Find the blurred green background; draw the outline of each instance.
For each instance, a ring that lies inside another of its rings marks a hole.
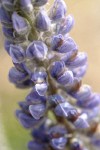
[[[68,7],[68,13],[73,14],[75,19],[75,26],[71,32],[71,36],[72,36],[79,46],[79,50],[81,51],[85,51],[88,53],[88,57],[89,65],[87,73],[83,81],[85,83],[90,84],[93,88],[94,91],[100,92],[100,0],[65,0],[66,3]],[[30,139],[29,132],[22,128],[22,127],[18,122],[15,117],[14,113],[16,109],[18,106],[17,105],[18,101],[23,100],[24,100],[25,95],[26,97],[28,91],[26,90],[19,90],[14,87],[8,80],[7,74],[12,65],[11,59],[10,58],[4,50],[3,48],[3,44],[4,38],[2,34],[2,31],[0,31],[0,83],[0,149],[3,150],[27,150],[26,145],[28,140]],[[53,1],[49,0],[49,4]]]

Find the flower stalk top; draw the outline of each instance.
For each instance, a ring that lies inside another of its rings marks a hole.
[[[24,101],[19,102],[20,110],[16,110],[16,115],[19,121],[22,125],[24,127],[31,130],[32,140],[28,144],[29,150],[88,150],[92,149],[87,145],[93,144],[94,149],[98,149],[100,146],[100,135],[96,133],[99,126],[100,94],[94,93],[89,85],[82,84],[82,79],[86,72],[87,68],[87,54],[84,52],[79,52],[78,46],[69,33],[74,25],[74,17],[71,15],[67,15],[67,7],[64,0],[55,0],[51,8],[47,12],[45,7],[49,0],[0,0],[0,19],[2,26],[2,30],[5,37],[5,41],[4,45],[5,49],[11,58],[14,66],[10,69],[9,74],[9,78],[10,82],[14,84],[18,88],[23,89],[27,88],[32,89],[26,97]]]

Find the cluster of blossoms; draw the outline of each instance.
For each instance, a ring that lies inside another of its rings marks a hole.
[[[21,124],[26,128],[31,130],[31,134],[33,139],[28,144],[29,150],[91,150],[88,146],[93,144],[92,149],[94,148],[96,150],[100,147],[100,136],[98,132],[99,124],[100,94],[94,93],[89,85],[82,84],[82,79],[86,72],[87,68],[87,54],[83,52],[78,52],[78,47],[74,40],[69,36],[69,33],[72,28],[74,24],[74,19],[72,15],[66,16],[67,8],[64,0],[55,0],[53,5],[47,12],[45,8],[48,0],[0,0],[0,22],[1,20],[3,34],[5,35],[5,49],[11,58],[14,65],[9,72],[9,80],[18,88],[22,89],[31,88],[30,93],[26,96],[25,101],[19,102],[20,110],[16,110],[16,115]]]

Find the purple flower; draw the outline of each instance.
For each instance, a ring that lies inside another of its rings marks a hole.
[[[2,4],[4,8],[8,11],[13,11],[14,9],[14,0],[2,0]]]
[[[59,137],[61,138],[56,138],[52,139],[50,143],[51,145],[54,149],[55,150],[61,150],[65,148],[67,141],[68,140],[64,137]]]
[[[45,123],[41,123],[43,124],[38,127],[40,128],[33,129],[31,135],[32,133],[32,137],[36,140],[38,140],[45,144],[49,142],[48,129],[49,128],[47,124]]]
[[[66,12],[67,10],[65,2],[62,0],[55,0],[54,4],[50,11],[50,15],[49,15],[51,20],[55,22],[65,17]]]
[[[4,26],[2,28],[3,33],[7,39],[12,38],[13,38],[13,29],[12,28],[8,28]]]
[[[9,72],[9,78],[10,82],[14,83],[15,84],[20,83],[24,81],[28,78],[28,74],[26,72],[22,72],[18,70],[14,67],[12,67]]]
[[[28,150],[63,150],[67,149],[74,150],[91,150],[84,147],[84,145],[94,144],[95,145],[100,146],[100,139],[98,134],[98,137],[96,133],[98,130],[99,124],[100,94],[93,92],[90,86],[82,84],[81,81],[86,72],[88,64],[87,63],[87,54],[83,52],[78,52],[78,47],[74,40],[68,34],[71,30],[74,24],[74,19],[72,15],[67,15],[66,17],[67,8],[64,0],[54,0],[54,3],[48,11],[46,11],[43,5],[47,4],[48,0],[0,0],[0,20],[2,24],[2,30],[5,37],[6,38],[4,47],[8,53],[11,57],[14,67],[11,68],[9,72],[9,80],[18,88],[23,89],[27,88],[31,88],[31,90],[27,95],[24,100],[18,103],[20,108],[21,109],[16,111],[16,116],[23,127],[31,130],[32,141],[28,142]]]
[[[70,61],[66,62],[66,66],[70,67],[71,68],[75,68],[84,66],[87,62],[87,55],[88,54],[82,52],[78,53],[78,54],[74,60],[68,60]]]
[[[62,20],[60,24],[58,22],[57,27],[57,34],[63,34],[64,35],[68,33],[68,31],[69,33],[72,28],[73,28],[74,24],[74,19],[72,15],[68,15],[67,17]]]
[[[26,128],[31,128],[35,126],[37,123],[38,125],[38,121],[36,120],[31,116],[22,112],[18,112],[20,113],[17,113],[17,116],[21,124]]]
[[[92,109],[93,111],[94,108],[99,106],[100,104],[100,95],[96,93],[92,93],[88,100],[87,101],[87,105],[86,103],[85,108],[90,109]],[[83,107],[84,107],[84,106],[83,105]]]
[[[33,8],[33,6],[31,0],[20,0],[20,4],[22,9],[27,12],[32,12]]]
[[[63,85],[70,84],[73,82],[73,73],[71,71],[67,70],[66,71],[65,64],[63,61],[56,61],[58,62],[54,62],[51,67],[50,72],[51,76],[57,80],[57,82]]]
[[[48,97],[49,103],[55,105],[60,104],[58,103],[62,103],[66,101],[64,97],[58,94],[54,94],[56,95],[52,95]]]
[[[30,105],[29,107],[29,111],[33,117],[34,119],[38,120],[42,117],[44,116],[46,109],[46,105],[43,103],[39,103],[41,104]]]
[[[60,103],[56,106],[54,112],[55,110],[56,115],[61,116],[63,116],[67,118],[68,117],[70,116],[67,116],[71,113],[68,113],[74,110],[76,111],[76,109],[71,105],[67,102],[63,102],[65,103]],[[77,112],[76,115],[78,114]]]
[[[62,43],[63,45],[64,37],[60,34],[52,37],[51,45],[52,47],[51,46],[52,50],[56,51],[60,45],[61,47]]]
[[[74,79],[72,71],[66,71],[62,74],[58,76],[60,77],[57,78],[58,83],[62,84],[63,85],[72,84]]]
[[[47,83],[40,83],[42,84],[37,84],[35,85],[35,89],[40,96],[42,96],[46,95],[46,94],[48,87]]]
[[[5,49],[10,56],[10,45],[13,44],[11,41],[7,40],[6,39],[4,45]]]
[[[60,53],[65,53],[77,50],[78,48],[76,44],[72,38],[70,37],[64,39],[64,37],[60,34],[56,36],[53,36],[52,39],[52,43],[51,41],[52,46],[52,50],[56,51]]]
[[[23,50],[23,48],[21,46],[17,45],[10,45],[10,55],[14,63],[20,63],[24,61],[25,59],[25,50]]]
[[[64,72],[65,68],[65,63],[62,61],[58,61],[54,62],[51,66],[50,71],[51,76],[55,78],[56,78],[61,74]]]
[[[61,150],[64,149],[67,142],[67,138],[63,137],[67,134],[67,131],[65,127],[61,125],[57,125],[55,126],[54,126],[49,129],[49,133],[50,143],[53,148],[53,149],[57,150]]]
[[[49,137],[50,139],[55,138],[61,137],[66,136],[64,135],[68,133],[67,132],[66,128],[62,125],[55,125],[57,126],[52,126],[49,130]]]
[[[74,92],[72,93],[73,97],[77,99],[79,101],[83,101],[87,99],[89,96],[90,98],[90,96],[92,92],[92,90],[90,86],[83,84],[85,85],[82,85],[80,89],[78,90],[80,91]]]
[[[38,70],[40,71],[35,71],[32,75],[31,80],[35,83],[39,83],[37,84],[42,83],[46,80],[47,74],[45,71]]]
[[[24,80],[26,81],[22,81],[20,84],[19,82],[15,84],[16,88],[24,89],[29,88],[33,86],[32,81],[29,79]]]
[[[49,0],[32,0],[32,2],[35,7],[39,7],[46,4],[48,1]]]
[[[82,78],[86,73],[88,65],[87,64],[85,65],[84,66],[72,69],[72,71],[75,77],[80,78]]]
[[[83,148],[78,141],[73,141],[71,144],[71,150],[85,150]]]
[[[9,13],[2,7],[4,6],[0,6],[0,20],[3,25],[7,27],[11,27],[12,25],[11,17]]]
[[[31,102],[33,104],[38,104],[42,102],[45,103],[46,101],[46,97],[44,96],[39,95],[37,92],[37,91],[34,90],[34,87],[33,90],[27,95],[26,100],[27,102]]]
[[[95,146],[95,148],[98,147],[99,149],[100,145],[100,134],[98,133],[96,134],[91,137],[90,136],[90,140],[91,144]]]
[[[44,45],[46,44],[40,41],[34,41],[31,43],[30,44],[27,49],[26,52],[26,54],[27,58],[32,59],[30,58],[35,58],[41,60],[45,59],[47,54],[48,49],[46,45]]]
[[[18,103],[23,112],[27,113],[28,115],[29,113],[29,106],[31,103],[25,101],[21,101]]]
[[[74,126],[78,129],[84,129],[89,128],[89,125],[87,121],[87,115],[85,114],[83,114],[79,116],[76,121],[73,122]]]
[[[14,30],[20,35],[24,35],[28,33],[30,29],[30,26],[27,20],[21,16],[16,13],[18,12],[14,12],[12,15],[12,19],[13,25]]]
[[[74,93],[75,92],[71,93],[72,96],[77,99],[77,105],[84,108],[88,109],[92,109],[98,106],[99,104],[100,106],[100,95],[96,93],[93,93],[90,86],[86,85],[83,85],[80,89],[79,91]]]
[[[47,14],[44,10],[42,10],[37,14],[36,19],[36,28],[41,31],[45,31],[49,30],[51,23],[51,22]]]
[[[72,38],[71,37],[67,37],[69,38],[65,39],[64,43],[60,46],[58,48],[58,52],[65,53],[73,51],[78,49],[78,48],[76,44]]]
[[[30,141],[28,144],[28,146],[29,150],[45,150],[45,146],[40,142],[36,141]]]

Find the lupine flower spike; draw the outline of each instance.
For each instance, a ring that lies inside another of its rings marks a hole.
[[[84,84],[82,86],[82,79],[86,72],[88,64],[87,63],[87,54],[84,52],[79,52],[78,46],[74,40],[69,33],[74,25],[74,19],[73,15],[67,15],[67,7],[64,0],[54,0],[54,3],[48,12],[45,7],[49,0],[0,0],[0,19],[2,26],[2,30],[4,34],[5,39],[4,45],[5,49],[11,58],[14,66],[10,70],[8,75],[10,82],[14,84],[18,88],[22,89],[29,88],[30,90],[24,101],[19,102],[20,109],[16,111],[16,116],[23,127],[31,131],[32,140],[28,144],[28,149],[31,150],[91,150],[90,144],[93,150],[97,150],[100,145],[100,133],[97,134],[98,128],[100,125],[99,120],[100,98],[100,94],[93,92],[91,86]]]

